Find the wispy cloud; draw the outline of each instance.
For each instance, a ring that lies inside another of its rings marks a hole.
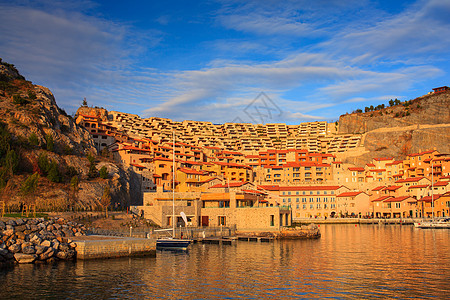
[[[208,30],[218,30],[218,34],[208,35],[204,32],[201,38],[193,37],[188,41],[198,57],[207,56],[205,60],[187,65],[181,64],[171,68],[155,67],[147,63],[152,50],[159,53],[157,57],[171,61],[164,51],[169,47],[177,48],[184,47],[182,38],[149,27],[141,28],[133,27],[133,22],[123,23],[106,19],[96,10],[99,6],[95,1],[22,1],[0,5],[0,52],[3,59],[17,65],[27,78],[51,88],[59,104],[73,112],[85,96],[92,104],[110,109],[138,113],[145,117],[154,116],[168,117],[178,120],[189,119],[228,122],[238,117],[244,119],[243,111],[263,90],[283,111],[273,121],[297,123],[301,121],[336,118],[351,103],[377,101],[393,95],[403,95],[415,85],[443,75],[445,67],[439,67],[439,61],[449,60],[450,32],[450,1],[421,0],[396,15],[383,11],[369,0],[278,1],[274,0],[256,1],[221,0],[219,10],[209,12]],[[182,23],[182,17],[173,22],[173,17],[164,12],[150,23],[161,28],[171,28],[172,23]],[[163,50],[157,49],[168,35]],[[169,39],[177,40],[171,45]]]
[[[58,7],[44,11],[37,8],[18,5],[0,5],[0,31],[2,35],[0,42],[0,52],[4,60],[15,63],[27,78],[46,85],[69,106],[77,107],[84,95],[88,97],[97,90],[103,88],[107,89],[126,81],[126,74],[132,61],[131,57],[137,52],[142,51],[136,41],[141,38],[132,34],[129,27],[95,17],[91,17],[71,10],[67,11],[62,10]],[[156,32],[154,36],[155,44],[159,38]]]

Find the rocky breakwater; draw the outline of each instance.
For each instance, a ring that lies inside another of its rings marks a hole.
[[[72,242],[70,237],[85,235],[86,229],[83,225],[68,221],[61,218],[55,218],[48,220],[41,218],[35,219],[13,219],[5,221],[0,221],[0,264],[11,263],[35,263],[52,262],[58,260],[69,260],[74,258],[76,254],[76,243]]]

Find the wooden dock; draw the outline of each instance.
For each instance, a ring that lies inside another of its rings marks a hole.
[[[214,237],[202,238],[194,239],[193,242],[196,243],[209,244],[230,245],[234,244],[238,241],[257,242],[273,242],[275,238],[269,237],[245,236],[234,236],[232,237]]]

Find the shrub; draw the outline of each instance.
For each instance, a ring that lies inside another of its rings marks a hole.
[[[39,145],[39,141],[37,135],[35,133],[31,133],[29,137],[28,136],[28,141],[30,145],[34,146],[38,146]]]
[[[16,93],[13,97],[13,103],[17,105],[25,105],[29,103],[30,102],[26,99],[17,94]]]
[[[21,192],[25,195],[27,195],[34,192],[37,188],[38,182],[40,177],[38,173],[33,173],[35,174],[30,175],[22,184],[20,188]]]
[[[30,100],[34,100],[37,99],[36,95],[33,91],[29,90],[31,91],[28,91],[28,97]]]
[[[3,164],[6,169],[6,170],[10,172],[10,175],[13,175],[17,171],[19,164],[19,155],[13,150],[9,150],[6,155],[4,164]]]
[[[105,179],[109,178],[108,177],[108,172],[106,166],[104,166],[100,169],[99,174],[100,178]]]
[[[97,178],[99,175],[99,173],[97,169],[95,164],[91,164],[89,168],[88,177],[91,178]]]
[[[6,168],[1,168],[0,171],[0,189],[4,189],[2,188],[6,187],[8,181],[10,177],[8,173],[9,173]]]
[[[38,166],[41,171],[41,173],[45,175],[48,173],[50,166],[47,155],[45,153],[41,153],[38,158]]]
[[[52,161],[50,164],[47,177],[49,180],[56,183],[61,182],[61,176],[59,170],[58,165],[56,161]]]
[[[51,134],[47,134],[46,137],[46,149],[49,151],[53,152],[54,150],[54,142],[53,138]]]

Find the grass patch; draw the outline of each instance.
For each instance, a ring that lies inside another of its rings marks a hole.
[[[31,214],[30,212],[29,217],[25,216],[27,215],[22,215],[22,213],[8,213],[4,214],[4,217],[18,218],[35,218],[32,212]],[[48,215],[47,213],[43,213],[37,212],[36,214],[36,218],[43,218],[48,219]]]

